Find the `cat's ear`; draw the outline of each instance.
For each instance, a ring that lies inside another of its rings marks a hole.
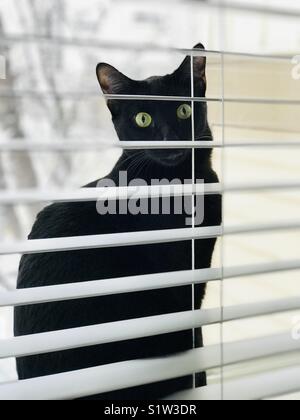
[[[130,84],[131,80],[112,66],[108,64],[104,63],[99,63],[96,68],[96,72],[99,83],[104,94],[118,94],[126,92]]]
[[[195,88],[199,88],[201,86],[204,91],[206,90],[206,61],[207,61],[205,56],[193,56],[193,68]],[[190,82],[191,76],[191,57],[187,56],[181,65],[175,73],[176,76],[181,78],[181,80],[189,80]],[[200,50],[205,50],[205,47],[200,43],[193,48]]]
[[[196,79],[202,79],[205,83],[206,85],[206,65],[207,61],[206,56],[195,56],[193,57],[194,71],[194,75]],[[199,43],[193,48],[196,49],[201,50],[205,50],[205,48],[203,44]]]

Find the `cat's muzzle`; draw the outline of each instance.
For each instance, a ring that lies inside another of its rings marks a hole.
[[[169,149],[165,150],[154,150],[148,151],[149,156],[158,163],[165,166],[176,166],[180,164],[187,158],[189,154],[189,150],[179,149],[171,150],[173,149]]]

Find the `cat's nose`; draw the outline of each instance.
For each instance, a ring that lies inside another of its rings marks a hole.
[[[168,136],[163,138],[163,141],[172,141],[176,142],[174,141],[179,141],[179,138],[178,137],[174,135],[175,136]]]
[[[179,140],[178,137],[174,131],[167,129],[169,130],[163,130],[162,135],[163,142],[164,141],[174,141]]]

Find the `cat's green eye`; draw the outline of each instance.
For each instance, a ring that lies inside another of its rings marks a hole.
[[[182,104],[177,110],[177,117],[182,120],[186,120],[190,118],[191,118],[192,114],[192,108],[191,106],[187,104]]]
[[[135,121],[138,127],[143,128],[148,128],[152,123],[152,119],[151,115],[145,112],[141,112],[137,114],[135,118]]]

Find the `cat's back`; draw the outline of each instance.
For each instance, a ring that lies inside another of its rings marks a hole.
[[[87,249],[31,254],[22,256],[17,284],[18,289],[99,280],[190,269],[191,245],[187,242],[152,244],[139,246]],[[88,325],[105,322],[111,322],[138,316],[148,316],[158,314],[162,311],[167,313],[175,308],[183,311],[187,302],[178,303],[178,297],[171,303],[170,290],[163,290],[137,294],[110,296],[84,300],[25,306],[27,307],[16,308],[15,334],[20,335]],[[120,234],[130,232],[184,227],[182,217],[172,217],[165,215],[148,215],[142,216],[111,214],[101,215],[97,212],[96,201],[75,203],[54,203],[40,212],[29,236],[30,240],[73,237],[75,246],[82,236],[113,234]],[[48,320],[44,324],[31,321],[40,319]],[[84,317],[78,308],[85,306]],[[85,187],[97,187],[97,181]],[[115,311],[109,310],[113,302]]]

